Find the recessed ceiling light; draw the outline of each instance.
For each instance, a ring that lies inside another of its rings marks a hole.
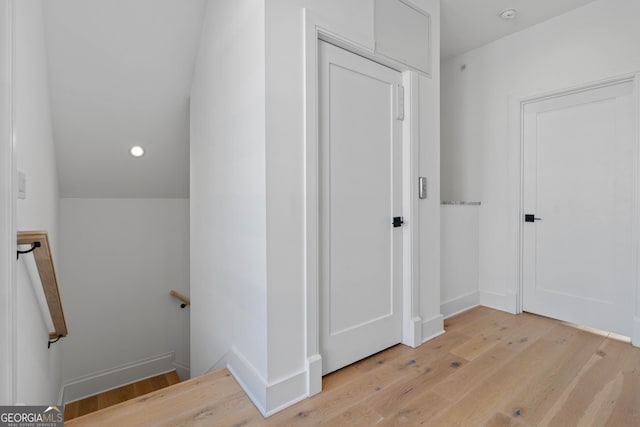
[[[506,9],[499,14],[499,17],[504,20],[511,20],[515,18],[516,18],[518,13],[516,9]]]
[[[136,157],[141,157],[145,154],[145,150],[140,146],[133,146],[132,148],[131,146],[130,152],[131,156]]]

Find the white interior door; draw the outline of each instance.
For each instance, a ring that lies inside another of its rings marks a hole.
[[[634,143],[633,134],[633,83],[625,82],[548,99],[526,105],[524,111],[524,211],[541,219],[524,223],[523,256],[523,310],[575,323],[630,336],[633,323],[634,299],[633,218]]]
[[[320,345],[324,375],[400,342],[401,328],[402,228],[392,226],[393,217],[402,216],[401,181],[401,123],[398,119],[397,94],[402,75],[396,71],[324,42],[319,42],[319,126],[320,282]]]

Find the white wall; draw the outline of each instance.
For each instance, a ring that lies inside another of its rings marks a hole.
[[[3,207],[0,212],[0,335],[4,337],[6,345],[0,346],[0,405],[7,405],[12,404],[14,399],[13,393],[14,333],[13,321],[15,310],[14,299],[15,283],[13,267],[15,261],[14,207],[15,195],[13,189],[13,172],[14,162],[13,157],[11,97],[12,88],[10,67],[12,51],[10,47],[13,33],[13,14],[8,1],[0,1],[0,163],[0,203]]]
[[[191,290],[193,302],[191,328],[191,366],[193,375],[199,375],[229,362],[240,378],[254,378],[260,383],[267,374],[266,333],[267,327],[265,197],[265,81],[264,2],[260,0],[210,0],[207,7],[191,94]],[[251,396],[254,401],[263,399],[259,396]]]
[[[208,307],[192,309],[192,368],[194,374],[203,373],[221,358],[234,369],[262,413],[270,413],[306,396],[306,347],[305,212],[304,101],[303,8],[332,21],[337,28],[344,28],[347,37],[353,34],[373,42],[373,4],[371,0],[344,1],[308,0],[270,0],[212,1],[207,11],[191,99],[191,261],[192,295],[194,302]],[[420,307],[430,336],[443,330],[440,312],[439,158],[439,1],[421,0],[415,2],[432,14],[433,76],[420,78],[420,146],[419,173],[430,177],[430,198],[420,203]],[[416,48],[425,48],[420,42],[415,42]]]
[[[17,230],[48,230],[54,262],[58,262],[58,180],[56,168],[52,130],[46,56],[44,41],[41,0],[16,1],[16,68],[15,72],[16,86],[15,102],[16,114],[16,146],[17,168],[26,174],[27,184],[27,198],[17,202]],[[41,283],[30,280],[25,268],[25,258],[18,261],[17,300],[17,402],[28,404],[50,404],[58,402],[61,383],[61,345],[54,345],[47,350],[49,329],[46,322],[50,317],[47,309],[42,310],[40,302],[43,294]]]
[[[61,203],[59,277],[69,334],[64,340],[63,378],[65,385],[65,400],[69,401],[157,373],[153,371],[172,369],[172,360],[164,361],[160,367],[148,360],[174,352],[179,373],[184,377],[189,367],[189,308],[180,309],[178,301],[168,295],[172,289],[189,296],[189,199],[72,199],[62,198]]]
[[[441,313],[445,316],[449,316],[477,305],[479,301],[478,284],[478,263],[479,255],[478,251],[479,223],[479,206],[473,205],[443,205],[441,209]]]
[[[510,168],[515,165],[509,139],[509,100],[577,85],[634,71],[640,70],[639,28],[640,4],[637,0],[598,0],[579,9],[449,60],[442,65],[444,93],[449,95],[443,102],[443,150],[442,169],[456,172],[449,175],[444,175],[443,191],[449,199],[479,198],[483,202],[480,209],[479,266],[479,284],[482,303],[507,310],[513,310],[515,306],[516,290],[515,228],[517,200],[513,200],[517,183]],[[467,70],[460,71],[464,63]],[[466,157],[462,152],[473,153]]]

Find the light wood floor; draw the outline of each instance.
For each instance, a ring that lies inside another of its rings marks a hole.
[[[65,406],[65,421],[66,421],[115,405],[175,384],[181,382],[175,370],[167,373],[123,386],[103,393],[70,403]]]
[[[323,392],[264,420],[226,369],[205,375],[69,422],[65,426],[309,426],[320,425],[343,426],[563,426],[640,426],[640,350],[627,343],[590,333],[549,319],[527,314],[515,316],[479,307],[445,321],[447,333],[415,349],[399,345],[323,378]]]

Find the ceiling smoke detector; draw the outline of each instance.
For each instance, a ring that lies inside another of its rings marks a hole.
[[[516,9],[506,9],[499,14],[499,17],[504,20],[511,20],[515,18],[516,18],[518,13]]]

